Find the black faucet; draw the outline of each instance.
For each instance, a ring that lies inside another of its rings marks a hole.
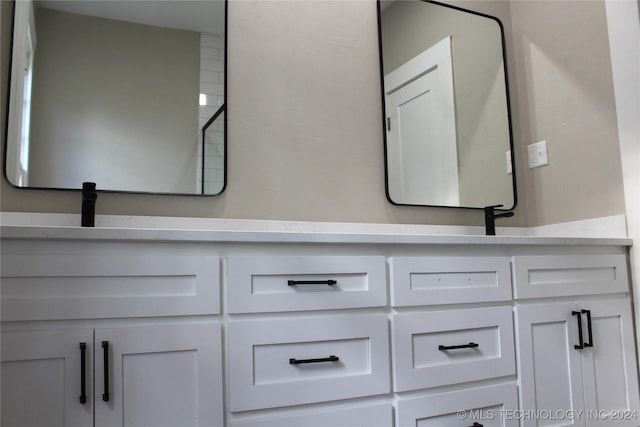
[[[82,198],[81,219],[81,223],[82,227],[95,227],[95,204],[98,196],[96,190],[96,183],[90,182],[83,182],[82,189]]]
[[[504,206],[502,205],[494,205],[492,206],[488,206],[484,208],[485,216],[485,227],[486,235],[496,235],[495,226],[495,220],[499,218],[505,218],[514,216],[514,212],[511,211],[498,214],[494,214],[494,209]]]

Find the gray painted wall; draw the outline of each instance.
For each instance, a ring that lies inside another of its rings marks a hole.
[[[535,169],[521,168],[520,178],[526,183],[522,196],[526,201],[530,225],[542,225],[605,216],[624,214],[625,206],[609,41],[605,4],[601,1],[511,1],[514,53],[513,58],[519,122],[516,137],[524,151],[527,144],[547,140],[549,166]],[[526,160],[526,150],[520,155]]]
[[[97,214],[111,214],[397,223],[482,225],[481,212],[457,209],[390,206],[384,195],[384,172],[375,1],[323,1],[233,2],[229,4],[228,71],[229,162],[227,191],[217,198],[149,196],[104,193],[97,202]],[[600,1],[547,2],[519,1],[510,3],[510,16],[499,16],[507,25],[507,44],[513,102],[520,199],[515,218],[501,221],[501,225],[529,226],[623,214],[624,204],[604,6]],[[2,182],[1,206],[3,211],[48,212],[80,212],[80,195],[76,192],[17,190]],[[548,139],[550,166],[529,171],[525,169],[526,145],[541,139]],[[491,9],[501,9],[501,1],[471,2],[471,6],[491,14]],[[2,46],[6,48],[6,11],[2,11]],[[6,51],[2,52],[3,78],[6,79]]]

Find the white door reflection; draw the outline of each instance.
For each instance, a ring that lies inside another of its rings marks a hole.
[[[392,200],[400,200],[409,204],[443,204],[457,206],[460,202],[458,175],[458,164],[452,60],[451,55],[451,38],[450,35],[385,76],[385,104],[387,108],[387,150],[389,174],[397,178],[389,181],[389,195]]]

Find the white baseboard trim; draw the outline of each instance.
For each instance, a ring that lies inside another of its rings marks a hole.
[[[601,238],[627,238],[627,224],[625,215],[612,216],[576,221],[554,224],[532,227],[529,228],[529,235],[539,237],[578,237]]]

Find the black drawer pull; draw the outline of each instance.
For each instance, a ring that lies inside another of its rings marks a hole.
[[[305,285],[325,285],[332,286],[338,283],[337,282],[336,280],[328,279],[330,280],[288,280],[288,286]]]
[[[471,342],[467,344],[450,346],[439,345],[439,350],[442,351],[452,350],[459,349],[471,348],[475,348],[479,347],[479,344]]]
[[[589,341],[584,343],[584,347],[593,347],[592,325],[591,311],[589,310],[584,309],[580,312],[587,315],[587,325],[588,337]]]
[[[81,393],[79,399],[80,404],[85,404],[87,399],[86,392],[86,343],[82,341],[79,345],[81,356],[80,364],[81,374]]]
[[[290,358],[289,361],[290,364],[305,364],[314,363],[331,362],[335,362],[339,361],[339,357],[335,356],[336,355],[331,355],[331,356],[324,358],[304,359],[300,359]]]
[[[104,385],[104,392],[102,397],[103,401],[107,402],[110,400],[109,383],[109,355],[108,357],[109,351],[109,341],[102,341],[103,356],[103,360],[104,366],[103,365]]]
[[[584,343],[582,325],[582,321],[581,312],[577,311],[572,311],[571,313],[572,315],[577,317],[578,331],[579,343],[578,345],[574,345],[574,349],[580,349],[580,350],[584,348]]]

